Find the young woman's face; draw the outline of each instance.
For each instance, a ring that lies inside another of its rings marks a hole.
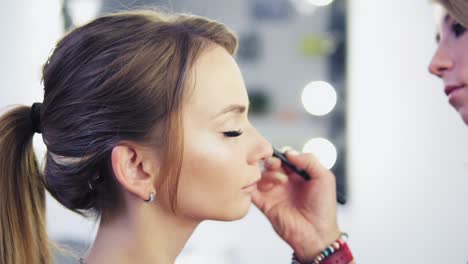
[[[438,47],[430,64],[429,69],[431,73],[441,78],[444,82],[444,90],[448,97],[449,102],[460,114],[467,125],[468,123],[468,34],[465,27],[458,22],[444,11],[438,13],[438,30],[437,37]]]
[[[251,190],[256,187],[255,182],[261,178],[258,162],[272,155],[272,146],[256,130],[249,122],[247,116],[249,101],[243,79],[237,64],[229,53],[219,46],[215,46],[203,52],[196,61],[192,72],[191,81],[194,85],[193,91],[189,91],[183,108],[184,122],[184,149],[183,160],[178,192],[178,208],[183,215],[199,220],[232,220],[240,218],[246,214],[251,203]]]

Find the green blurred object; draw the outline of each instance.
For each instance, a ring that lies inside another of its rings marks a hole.
[[[326,56],[334,52],[335,48],[335,44],[332,38],[330,37],[316,35],[310,34],[312,35],[307,35],[303,37],[300,43],[300,49],[302,54],[311,57]]]
[[[271,100],[270,96],[266,93],[264,89],[253,89],[248,91],[250,101],[249,114],[259,115],[263,115],[268,113],[270,110],[271,104]]]
[[[70,15],[69,8],[68,0],[65,0],[62,2],[61,11],[63,19],[63,27],[65,32],[69,31],[74,25],[72,19]]]

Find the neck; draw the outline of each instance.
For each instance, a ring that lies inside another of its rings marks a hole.
[[[197,226],[199,222],[192,219],[188,219],[176,216],[171,212],[165,211],[158,203],[150,204],[140,203],[136,208],[124,210],[127,211],[108,219],[102,218],[99,227],[97,235],[86,262],[87,264],[102,263],[107,263],[120,264],[131,263],[172,264],[183,248]]]

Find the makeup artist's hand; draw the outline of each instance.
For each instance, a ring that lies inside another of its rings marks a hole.
[[[293,150],[289,150],[285,153],[289,161],[299,168],[304,170],[311,176],[311,180],[306,181],[291,170],[281,166],[281,162],[278,158],[272,157],[265,162],[265,169],[262,175],[262,180],[257,184],[258,188],[253,194],[253,202],[266,216],[279,236],[291,246],[300,261],[309,262],[326,247],[339,238],[340,234],[337,222],[336,187],[335,177],[332,172],[323,167],[317,159],[311,154],[300,154]]]

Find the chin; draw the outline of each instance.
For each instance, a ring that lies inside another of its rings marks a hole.
[[[250,200],[248,204],[244,203],[240,204],[233,208],[227,211],[225,211],[215,219],[211,219],[213,220],[224,221],[233,221],[241,219],[245,217],[249,211],[250,209],[251,204]]]
[[[468,109],[462,108],[464,109],[460,109],[459,111],[462,118],[465,124],[468,125]]]
[[[468,115],[462,115],[462,118],[465,124],[468,125]]]

